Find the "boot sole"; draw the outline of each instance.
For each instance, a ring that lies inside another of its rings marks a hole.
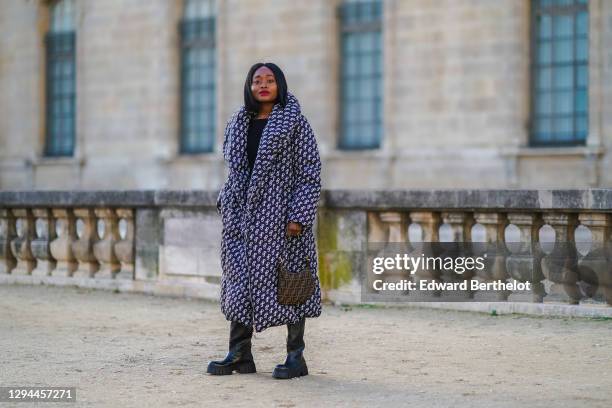
[[[252,362],[246,362],[234,364],[226,366],[219,366],[212,363],[208,364],[207,373],[213,375],[231,375],[235,371],[242,374],[256,373],[256,368],[255,363],[251,361]]]
[[[287,370],[281,370],[275,369],[273,372],[273,377],[279,379],[289,379],[308,375],[308,370],[307,366],[305,366],[300,370],[295,371]]]

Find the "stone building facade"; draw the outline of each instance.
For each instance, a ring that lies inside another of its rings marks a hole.
[[[256,61],[272,61],[281,66],[317,136],[323,163],[323,187],[328,189],[465,188],[560,188],[612,186],[612,49],[612,12],[612,1],[600,0],[512,0],[383,0],[379,2],[380,17],[355,23],[356,32],[379,32],[362,40],[379,38],[379,74],[360,76],[357,84],[380,84],[376,110],[383,114],[373,148],[343,148],[343,92],[351,86],[345,72],[346,10],[355,10],[355,0],[217,0],[198,12],[188,0],[75,0],[68,6],[45,0],[4,0],[0,2],[0,189],[218,189],[226,172],[220,151],[226,120],[241,103],[246,70]],[[534,60],[546,44],[579,44],[578,31],[585,30],[588,80],[579,76],[576,47],[572,48],[570,92],[578,100],[577,86],[585,86],[586,100],[575,102],[567,112],[585,133],[577,143],[531,143],[536,89],[534,75],[545,75],[545,68],[534,71]],[[210,151],[181,149],[185,108],[185,23],[192,14],[211,30],[213,63],[208,97],[214,102],[213,125],[200,127],[212,144]],[[73,104],[70,154],[48,155],[53,114],[49,107],[50,86],[49,33],[63,28],[57,7],[66,7],[67,28],[73,35]],[[537,31],[546,27],[534,17],[536,6],[562,14],[569,9],[581,10],[586,22],[574,17],[566,27],[559,22],[557,39],[538,43]],[[575,116],[576,107],[588,104],[588,116]]]

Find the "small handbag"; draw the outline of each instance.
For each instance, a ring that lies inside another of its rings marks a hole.
[[[278,277],[278,303],[285,305],[300,305],[304,303],[311,297],[314,292],[316,283],[313,277],[310,262],[310,258],[306,255],[306,267],[299,272],[293,273],[288,271],[283,258],[279,256],[277,267]]]

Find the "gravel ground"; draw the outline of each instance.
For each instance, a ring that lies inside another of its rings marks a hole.
[[[405,406],[420,407],[609,407],[612,400],[612,321],[604,319],[540,318],[517,315],[497,316],[465,312],[417,309],[324,306],[322,317],[306,321],[306,357],[311,375],[291,380],[277,380],[270,377],[274,366],[284,361],[286,326],[275,327],[258,334],[253,346],[258,372],[254,374],[223,376],[206,375],[207,361],[225,357],[229,325],[214,302],[64,287],[4,285],[0,287],[0,386],[77,386],[77,403],[70,406],[155,407],[175,406],[348,407]],[[0,403],[0,407],[50,406],[45,404],[18,404]]]

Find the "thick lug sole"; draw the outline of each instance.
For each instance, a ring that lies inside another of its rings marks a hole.
[[[297,377],[304,376],[308,375],[308,369],[306,365],[304,365],[298,369],[275,368],[273,372],[273,377],[280,379],[289,379]]]
[[[207,373],[213,375],[231,375],[235,371],[242,374],[256,373],[256,367],[254,361],[247,361],[225,365],[219,365],[212,362],[208,364]]]

